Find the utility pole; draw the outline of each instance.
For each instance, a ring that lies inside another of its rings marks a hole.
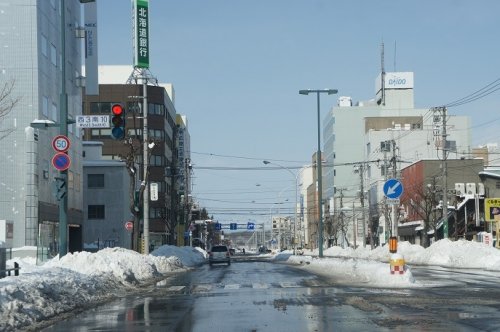
[[[359,196],[362,215],[362,230],[363,234],[362,243],[364,249],[366,246],[366,222],[365,218],[364,191],[364,163],[360,163],[358,167],[357,168],[358,173],[359,171],[360,179],[360,194]],[[372,244],[372,240],[370,240],[371,246]]]
[[[384,153],[383,168],[384,184],[389,178],[389,163],[387,153],[391,151],[391,141],[382,141],[381,144],[381,151]],[[389,210],[387,202],[387,199],[384,195],[384,205],[385,235],[385,243],[389,243],[389,239],[392,235],[391,221],[391,217],[389,214]]]
[[[399,219],[396,214],[396,205],[392,203],[392,232],[392,236],[397,238],[398,236],[398,219]],[[392,146],[392,156],[391,163],[392,161],[393,178],[397,180],[397,167],[396,148],[396,144],[395,140],[391,140]]]
[[[448,212],[447,183],[447,141],[446,122],[447,112],[446,107],[441,107],[440,109],[442,113],[442,161],[443,183],[443,202],[442,206],[443,212],[443,237],[448,239]]]
[[[441,142],[436,146],[441,146],[442,152],[441,166],[442,170],[442,204],[443,232],[443,237],[447,239],[449,235],[448,224],[448,207],[447,184],[447,133],[446,129],[447,125],[447,111],[446,107],[442,106],[443,107],[436,107],[432,108],[433,114],[439,113],[439,116],[434,115],[434,124],[439,123],[439,120],[441,120]],[[434,134],[436,137],[439,135],[439,131],[436,129]]]

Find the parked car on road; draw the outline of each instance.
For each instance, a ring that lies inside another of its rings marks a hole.
[[[209,252],[209,265],[212,266],[212,264],[217,263],[225,263],[229,266],[231,264],[230,253],[228,246],[224,245],[214,245]]]

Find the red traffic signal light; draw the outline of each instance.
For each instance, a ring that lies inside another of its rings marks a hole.
[[[124,112],[124,109],[122,105],[120,104],[113,104],[111,110],[113,115],[120,116],[122,116]]]
[[[114,139],[123,139],[125,136],[125,110],[123,106],[123,105],[117,103],[112,105],[111,110],[112,115],[111,122],[112,123],[111,130],[111,137]]]

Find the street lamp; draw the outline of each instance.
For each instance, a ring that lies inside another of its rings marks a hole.
[[[310,93],[316,93],[317,97],[317,129],[318,133],[317,142],[318,140],[317,149],[317,169],[318,167],[317,176],[318,200],[319,224],[319,257],[323,257],[323,224],[322,201],[322,173],[321,142],[320,111],[320,93],[327,93],[328,95],[335,94],[339,91],[335,89],[326,89],[314,90],[308,89],[306,90],[299,90],[299,94],[303,95],[307,95]]]
[[[297,198],[298,194],[297,183],[297,178],[298,174],[296,174],[293,172],[288,168],[277,163],[266,160],[262,161],[265,165],[272,164],[277,166],[287,171],[292,175],[295,182],[295,197],[294,218],[294,222],[293,237],[293,241],[292,245],[293,249],[293,253],[295,254],[295,246],[296,232],[297,212]]]

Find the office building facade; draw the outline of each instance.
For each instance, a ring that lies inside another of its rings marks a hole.
[[[53,194],[53,184],[59,172],[51,163],[56,152],[52,146],[52,141],[59,133],[59,128],[34,129],[29,125],[35,120],[51,121],[56,124],[66,120],[59,117],[64,102],[61,96],[61,81],[64,76],[67,96],[68,120],[74,119],[77,114],[81,114],[81,106],[82,102],[80,85],[81,71],[82,40],[76,36],[76,31],[80,28],[81,4],[76,0],[65,0],[66,9],[60,8],[61,1],[13,0],[4,2],[0,14],[0,41],[3,50],[0,57],[0,83],[5,84],[12,84],[13,88],[8,97],[19,101],[2,119],[1,128],[10,132],[0,140],[3,156],[0,160],[0,181],[2,188],[0,192],[0,219],[11,220],[14,226],[13,247],[42,245],[47,247],[51,244],[56,247],[58,237],[59,203]],[[68,137],[71,144],[68,154],[71,160],[67,184],[69,237],[70,243],[76,243],[81,236],[80,227],[82,219],[82,175],[80,133],[73,125],[68,125]],[[63,9],[66,23],[64,45],[62,41],[61,20]],[[76,246],[68,250],[79,250]],[[62,68],[66,69],[63,76]]]

